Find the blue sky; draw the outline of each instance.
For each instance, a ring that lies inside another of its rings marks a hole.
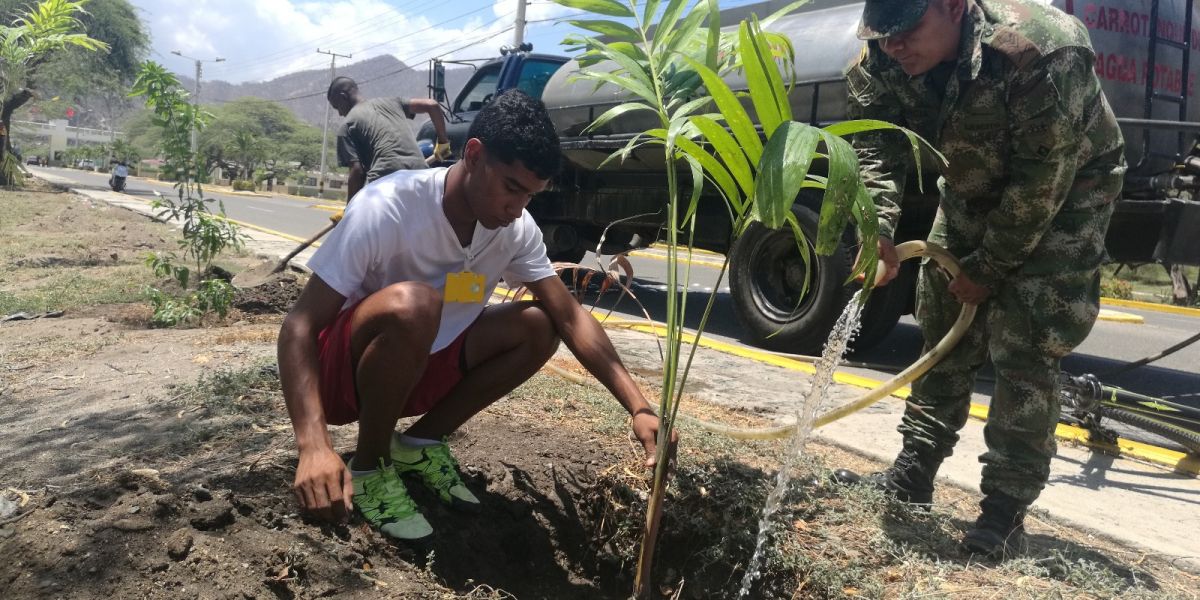
[[[204,79],[235,82],[267,80],[298,70],[328,67],[330,57],[316,53],[317,48],[353,55],[352,60],[338,59],[341,65],[389,53],[413,66],[421,66],[430,58],[481,58],[495,55],[501,45],[512,43],[517,0],[344,0],[325,2],[294,0],[131,0],[151,30],[153,59],[180,74],[192,76],[194,62],[171,54],[175,49],[190,57],[206,60],[223,57],[225,62],[204,64]],[[538,51],[562,53],[559,42],[573,27],[553,20],[576,12],[545,0],[529,0],[526,37]]]

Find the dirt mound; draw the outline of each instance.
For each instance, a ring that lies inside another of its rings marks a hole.
[[[258,286],[239,289],[235,293],[233,307],[249,314],[286,314],[292,307],[302,291],[305,283],[297,274],[285,271],[274,276],[268,281]]]

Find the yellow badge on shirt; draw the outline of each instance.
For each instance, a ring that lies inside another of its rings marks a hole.
[[[444,295],[445,302],[472,303],[483,303],[486,279],[482,274],[478,274],[468,271],[463,271],[456,273],[448,273],[446,277],[446,283]]]

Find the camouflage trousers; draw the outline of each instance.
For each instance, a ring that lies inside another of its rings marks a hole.
[[[1059,361],[1087,337],[1099,311],[1099,271],[1093,270],[1042,275],[1018,275],[1008,278],[980,308],[968,332],[946,358],[914,383],[908,405],[899,428],[906,442],[949,457],[967,419],[977,371],[991,358],[996,373],[996,383],[984,434],[988,451],[979,458],[983,464],[981,490],[986,494],[1000,492],[1029,503],[1035,500],[1048,480],[1050,460],[1057,450],[1054,433],[1059,413]],[[921,268],[916,315],[928,350],[942,338],[958,317],[961,307],[948,291],[949,276],[930,261]]]

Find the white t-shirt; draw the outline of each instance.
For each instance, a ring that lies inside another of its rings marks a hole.
[[[477,223],[471,244],[467,247],[462,246],[443,210],[443,200],[447,168],[411,171],[396,171],[365,186],[346,210],[343,218],[309,261],[308,267],[333,289],[347,298],[346,308],[391,284],[408,281],[423,282],[445,293],[447,275],[467,271],[483,276],[485,281],[479,302],[444,302],[438,335],[431,349],[435,352],[449,345],[479,316],[502,276],[510,285],[529,283],[556,275],[546,254],[540,229],[527,211],[510,225],[490,231]]]

